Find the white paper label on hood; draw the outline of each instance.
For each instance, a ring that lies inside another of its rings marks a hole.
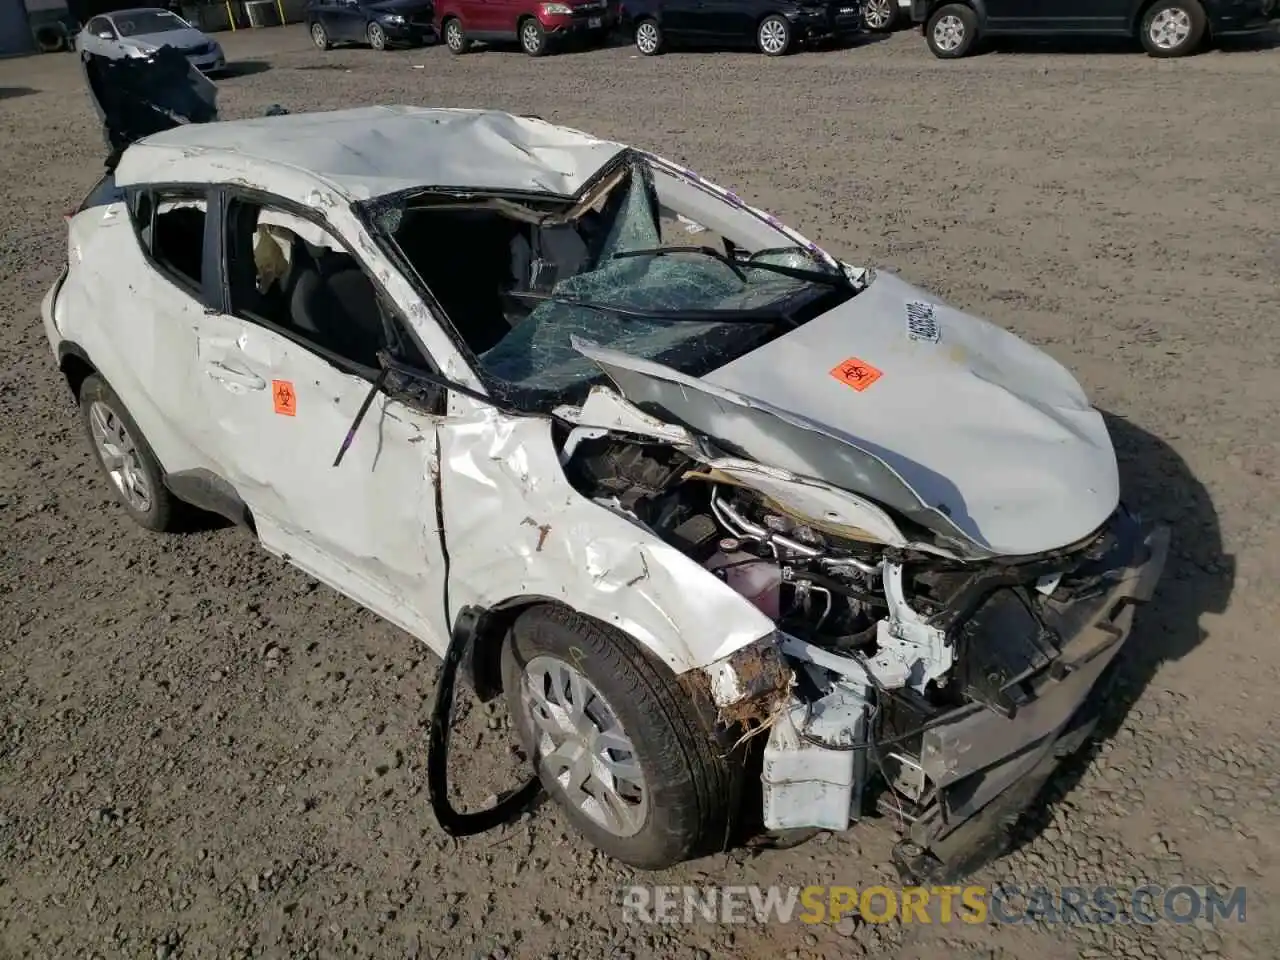
[[[910,340],[937,343],[940,338],[940,328],[935,313],[934,305],[929,303],[914,301],[905,304],[906,313],[907,335]]]

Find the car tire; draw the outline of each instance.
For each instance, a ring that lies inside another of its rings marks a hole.
[[[542,604],[525,611],[515,621],[502,647],[501,662],[504,694],[520,740],[533,761],[543,785],[578,833],[607,856],[640,869],[663,869],[723,847],[742,768],[726,758],[729,745],[717,739],[713,730],[714,706],[701,687],[681,684],[666,668],[624,634],[563,607]],[[588,747],[590,763],[583,757],[578,745]],[[608,785],[599,778],[602,770],[608,773]],[[606,734],[613,746],[600,744]],[[583,778],[572,787],[575,774]]]
[[[367,40],[371,48],[377,51],[384,51],[387,47],[387,37],[384,29],[377,22],[372,22],[368,24],[366,32],[367,36]]]
[[[899,24],[900,12],[897,0],[864,0],[862,7],[862,18],[867,30],[876,33],[889,33]]]
[[[314,22],[310,28],[310,32],[313,44],[319,49],[323,51],[331,50],[333,45],[328,36],[326,28],[319,22]]]
[[[443,41],[452,54],[459,55],[465,54],[470,50],[471,42],[466,35],[460,20],[455,17],[451,17],[442,22],[441,31]]]
[[[546,53],[548,45],[546,33],[540,22],[535,17],[526,17],[518,24],[518,32],[521,49],[528,55],[532,57],[540,57]]]
[[[165,486],[163,470],[141,431],[118,396],[98,374],[90,374],[81,384],[78,396],[81,418],[95,457],[117,500],[134,521],[148,530],[166,532],[177,529],[186,508]]]
[[[663,53],[665,40],[661,28],[654,18],[644,18],[637,23],[634,33],[634,42],[637,49],[643,56],[654,56]]]
[[[1168,58],[1184,56],[1193,52],[1201,45],[1207,26],[1207,20],[1203,9],[1197,0],[1157,0],[1146,11],[1140,20],[1139,39],[1149,56],[1159,58]]]
[[[770,14],[761,20],[757,27],[756,37],[758,50],[768,56],[783,56],[790,52],[792,45],[792,30],[790,22],[780,15],[776,14]]]
[[[954,59],[964,57],[972,51],[977,40],[979,31],[976,13],[969,5],[952,3],[941,7],[930,16],[926,26],[926,40],[931,51],[937,58]]]

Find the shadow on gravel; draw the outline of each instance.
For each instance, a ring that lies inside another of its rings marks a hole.
[[[40,91],[27,87],[0,87],[0,100],[5,100],[34,94]]]
[[[1065,54],[1121,54],[1146,57],[1145,53],[1136,39],[1120,37],[1064,37],[1002,37],[985,39],[978,53]],[[1280,48],[1280,30],[1247,36],[1226,38],[1204,45],[1194,56],[1212,52],[1232,53],[1261,51]]]
[[[886,33],[865,33],[848,39],[820,41],[807,44],[797,44],[794,48],[784,59],[790,59],[799,56],[825,53],[840,50],[852,50],[889,40],[891,35]],[[750,43],[735,46],[692,43],[683,43],[678,47],[673,48],[661,55],[661,57],[679,56],[683,54],[741,53],[753,54],[764,59],[764,55],[759,53]],[[621,45],[630,46],[629,40],[624,40]]]
[[[1147,519],[1163,522],[1171,528],[1171,549],[1162,580],[1150,604],[1137,610],[1133,633],[1115,663],[1114,678],[1096,728],[1084,747],[1056,771],[1017,829],[1011,852],[1028,844],[1050,824],[1053,806],[1076,787],[1102,743],[1114,737],[1162,663],[1182,659],[1206,637],[1199,623],[1203,615],[1225,610],[1234,586],[1236,571],[1235,557],[1224,553],[1219,518],[1209,494],[1179,455],[1165,442],[1128,421],[1105,413],[1120,464],[1122,495],[1127,505]]]
[[[256,60],[244,60],[228,63],[222,72],[221,77],[228,79],[256,75],[272,70],[271,64],[266,61]]]

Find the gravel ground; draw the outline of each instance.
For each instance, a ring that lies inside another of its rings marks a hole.
[[[0,956],[743,957],[895,956],[902,957],[1263,957],[1280,955],[1280,839],[1275,820],[1280,764],[1275,706],[1280,568],[1280,359],[1277,209],[1280,53],[1265,44],[1163,63],[1132,52],[1003,51],[950,65],[934,60],[911,32],[853,49],[775,59],[729,53],[637,58],[628,47],[532,61],[517,53],[313,51],[299,28],[225,36],[239,73],[220,83],[226,116],[256,114],[277,101],[295,109],[389,102],[495,107],[530,113],[656,149],[736,189],[853,261],[882,264],[1032,339],[1075,370],[1112,421],[1130,499],[1175,526],[1175,555],[1155,603],[1144,612],[1099,744],[1061,776],[1018,850],[979,877],[1020,883],[1217,883],[1249,887],[1246,924],[1103,926],[627,927],[612,899],[631,873],[592,855],[546,805],[511,828],[455,844],[433,824],[423,788],[423,728],[437,664],[405,635],[264,554],[232,528],[162,539],[130,526],[108,499],[40,331],[37,304],[66,256],[62,214],[98,177],[102,143],[71,56],[0,62],[0,131],[9,178],[0,196],[0,303],[5,306],[0,365]],[[874,823],[791,850],[721,855],[653,879],[679,883],[868,883],[887,877],[888,827]],[[461,733],[469,799],[479,801],[514,778],[505,718],[474,710]]]

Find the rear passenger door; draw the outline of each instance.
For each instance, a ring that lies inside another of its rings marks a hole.
[[[376,287],[359,262],[315,215],[260,195],[227,192],[219,205],[224,287],[221,307],[202,316],[197,335],[199,386],[206,403],[207,446],[215,452],[220,472],[251,510],[259,538],[267,548],[424,640],[445,636],[441,604],[443,571],[435,505],[436,417],[375,387],[380,371],[375,351],[387,348],[399,327],[381,312]],[[340,464],[335,459],[366,402],[366,412]]]

